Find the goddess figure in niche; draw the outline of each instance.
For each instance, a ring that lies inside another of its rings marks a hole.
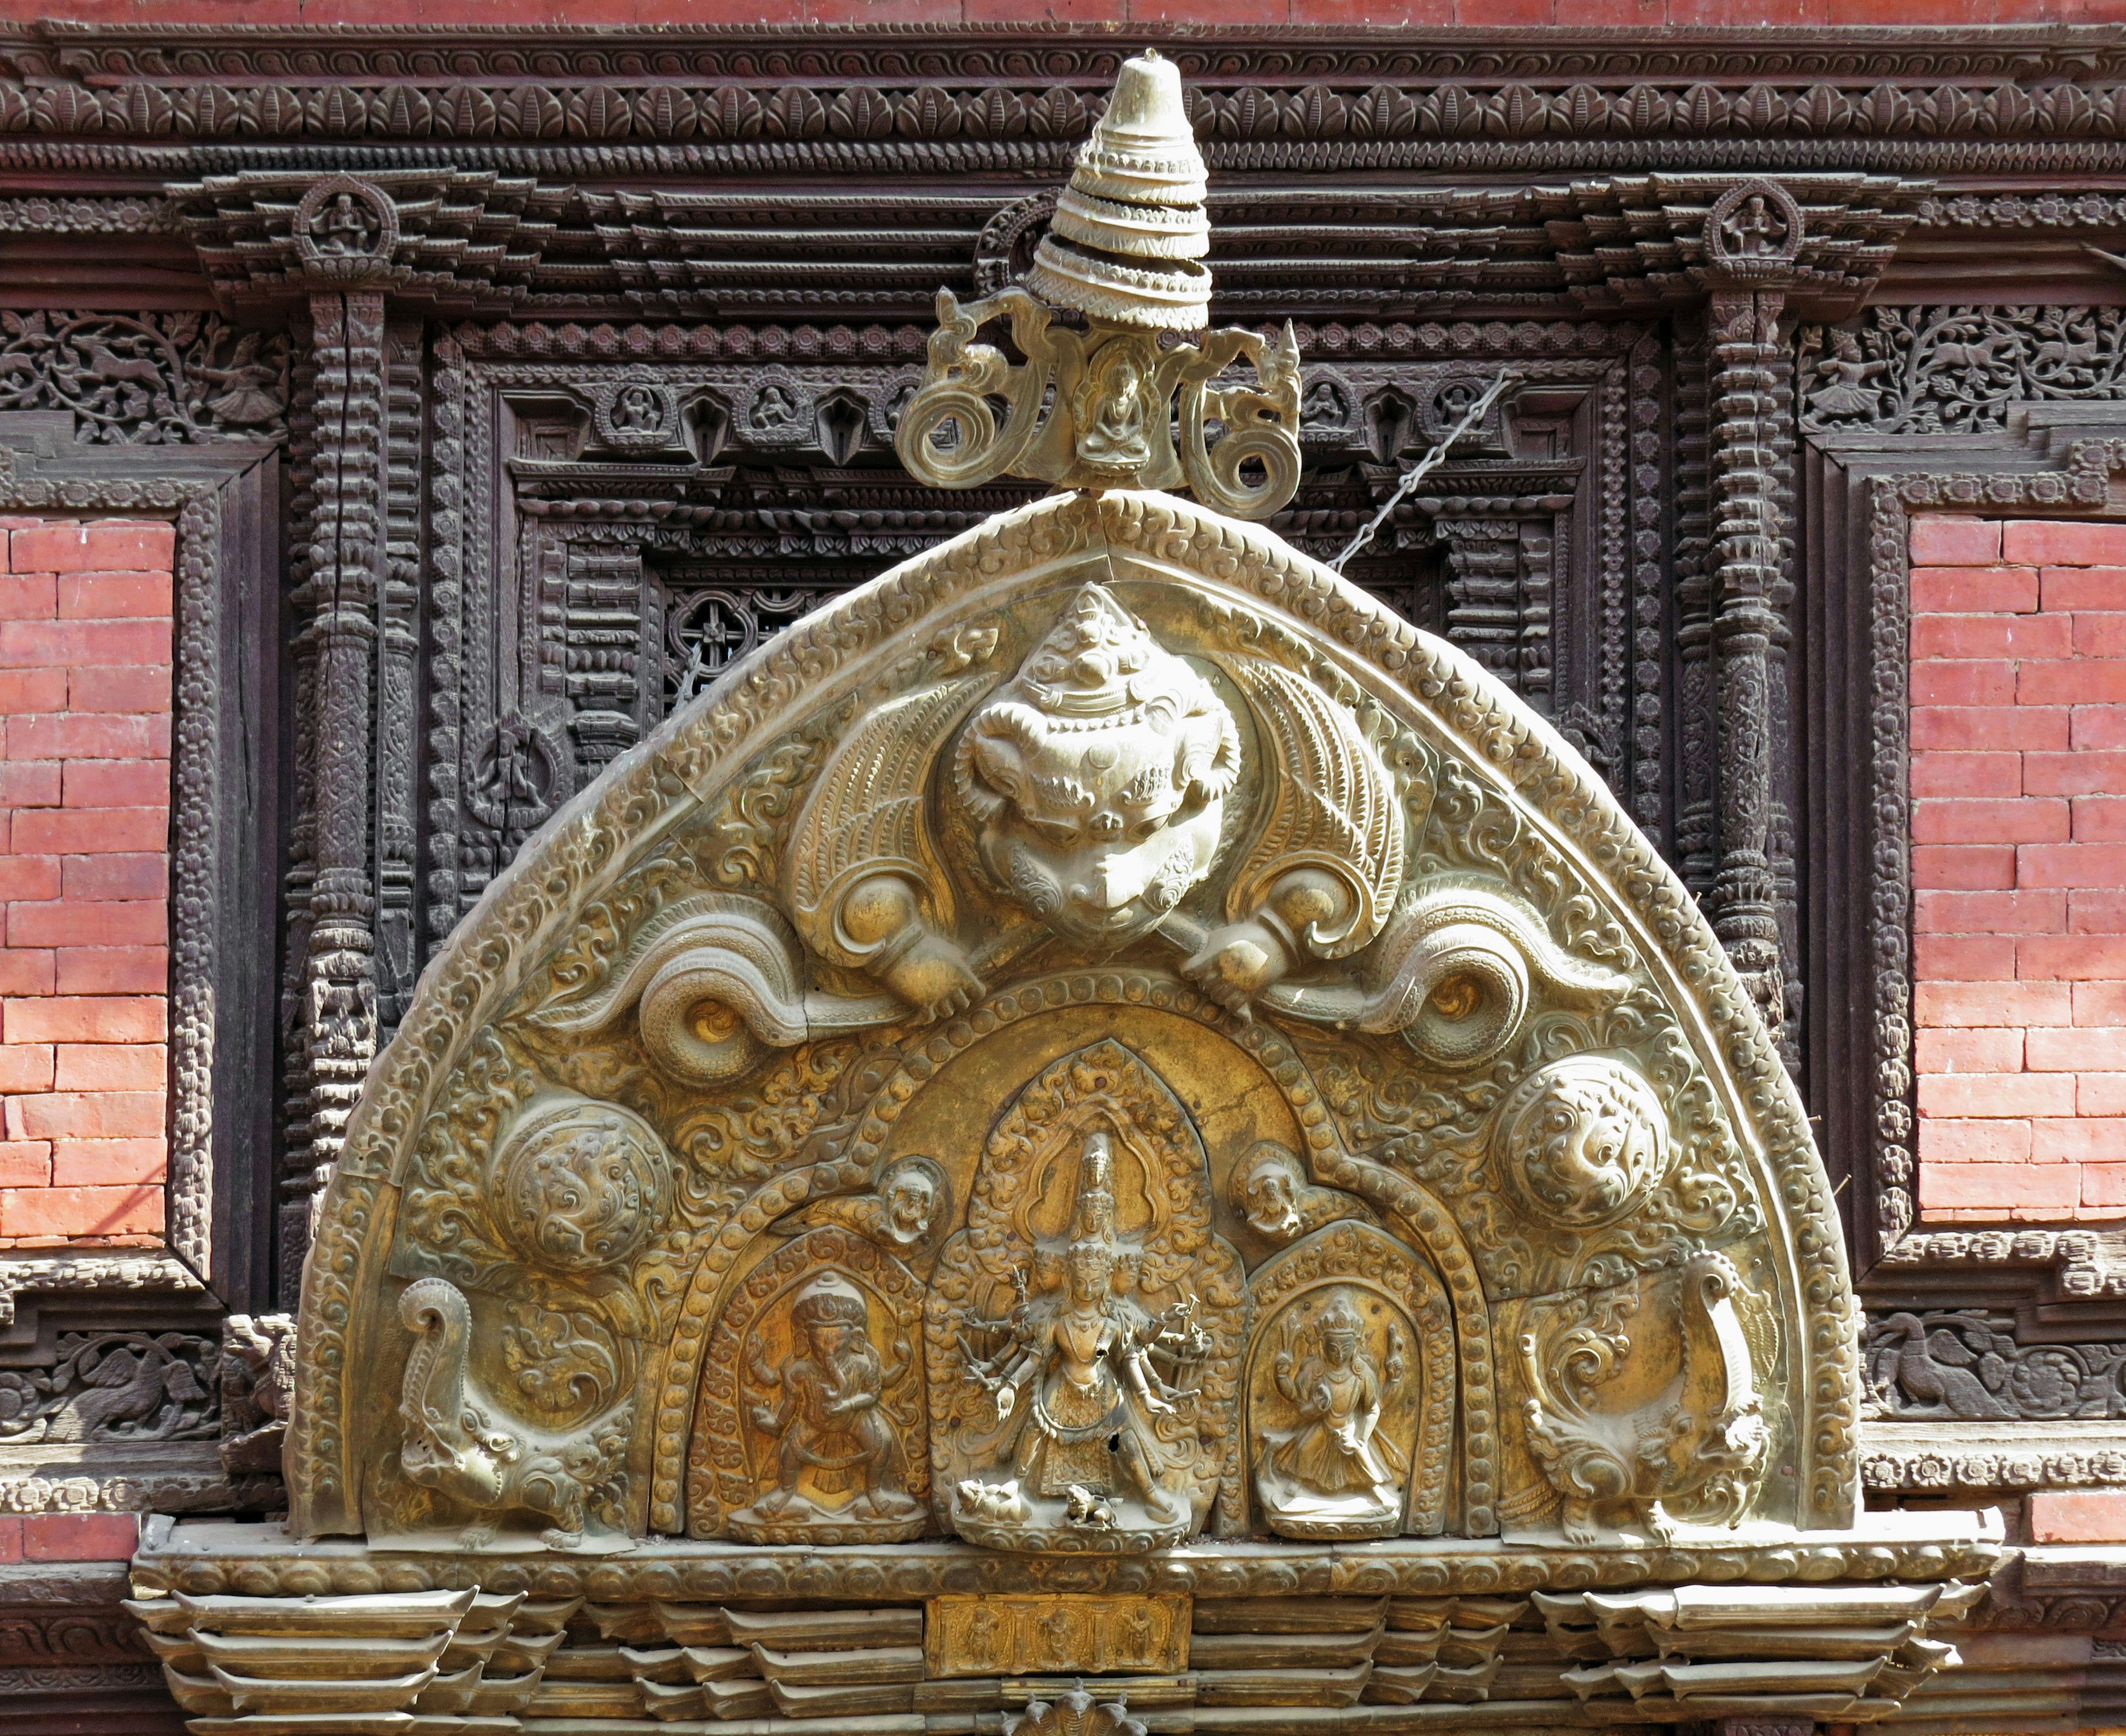
[[[971,1321],[976,1331],[1005,1335],[1005,1345],[992,1357],[969,1357],[969,1367],[994,1399],[999,1428],[988,1443],[992,1464],[1010,1471],[1012,1490],[1020,1502],[1063,1501],[1062,1523],[1091,1526],[1115,1522],[1095,1498],[1110,1495],[1136,1498],[1155,1524],[1185,1520],[1189,1503],[1175,1476],[1193,1447],[1193,1394],[1163,1380],[1152,1360],[1156,1353],[1177,1369],[1204,1356],[1208,1341],[1192,1320],[1193,1297],[1151,1314],[1131,1297],[1133,1267],[1115,1231],[1110,1136],[1097,1132],[1085,1137],[1070,1239],[1064,1252],[1058,1295],[1023,1302],[1002,1319]]]
[[[1261,1432],[1257,1489],[1273,1521],[1292,1535],[1364,1536],[1391,1530],[1400,1516],[1409,1461],[1401,1446],[1380,1427],[1383,1408],[1395,1397],[1408,1372],[1409,1349],[1398,1325],[1386,1321],[1384,1349],[1369,1345],[1365,1322],[1348,1290],[1332,1290],[1318,1315],[1294,1332],[1290,1325],[1272,1364],[1272,1381],[1293,1426]]]
[[[1389,1499],[1408,1467],[1396,1444],[1376,1433],[1383,1397],[1402,1377],[1405,1365],[1398,1334],[1384,1372],[1361,1346],[1363,1323],[1347,1296],[1338,1293],[1319,1323],[1319,1349],[1295,1370],[1292,1350],[1280,1350],[1274,1362],[1274,1380],[1279,1393],[1296,1408],[1303,1422],[1269,1456],[1273,1468],[1297,1485],[1332,1496],[1368,1490]]]

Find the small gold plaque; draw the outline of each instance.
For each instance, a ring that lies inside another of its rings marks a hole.
[[[1179,1672],[1186,1668],[1193,1599],[1185,1594],[1135,1597],[1087,1594],[1014,1595],[949,1595],[929,1600],[925,1629],[925,1673],[928,1677],[1111,1673],[1122,1672]]]

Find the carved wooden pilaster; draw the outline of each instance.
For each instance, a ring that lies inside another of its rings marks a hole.
[[[1675,443],[1677,483],[1674,526],[1679,741],[1675,856],[1687,887],[1702,903],[1709,897],[1715,866],[1717,764],[1711,650],[1710,498],[1710,421],[1708,337],[1702,314],[1685,314],[1677,323]]]
[[[1521,597],[1520,524],[1511,520],[1437,520],[1436,532],[1444,540],[1448,561],[1447,635],[1503,682],[1519,686],[1523,615]]]
[[[1712,886],[1714,928],[1788,1061],[1793,1041],[1787,1026],[1787,968],[1781,944],[1775,842],[1784,828],[1774,792],[1775,734],[1787,715],[1774,690],[1783,677],[1786,560],[1781,496],[1791,479],[1791,439],[1783,415],[1792,399],[1777,328],[1802,235],[1802,215],[1792,197],[1772,182],[1743,182],[1729,190],[1708,212],[1704,231],[1712,290],[1707,318],[1713,404],[1711,636],[1720,748],[1718,776],[1719,865]]]
[[[1713,889],[1715,930],[1775,1035],[1783,1026],[1784,998],[1772,861],[1772,653],[1779,624],[1774,597],[1779,583],[1779,527],[1774,465],[1775,331],[1784,295],[1777,288],[1716,290],[1709,310],[1716,414],[1712,462],[1714,573],[1711,629],[1720,748],[1718,790],[1719,860]]]
[[[302,603],[308,604],[307,650],[312,661],[314,797],[309,834],[311,922],[303,968],[300,1035],[308,1064],[308,1143],[286,1181],[281,1224],[283,1274],[297,1272],[309,1240],[313,1210],[340,1152],[347,1118],[377,1048],[374,945],[376,900],[370,868],[371,744],[373,677],[377,650],[384,484],[384,297],[377,291],[317,293],[309,301],[317,366],[316,421],[322,434],[313,483],[316,501]]]

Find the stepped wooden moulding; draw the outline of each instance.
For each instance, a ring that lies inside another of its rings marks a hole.
[[[900,429],[909,467],[968,484],[1010,468],[1064,486],[894,568],[749,656],[610,766],[533,837],[440,951],[352,1113],[305,1280],[286,1455],[286,1527],[158,1525],[135,1569],[153,1644],[198,1731],[655,1728],[674,1720],[965,1732],[1406,1728],[1415,1706],[1489,1701],[1496,1723],[1678,1722],[1733,1715],[1881,1719],[1957,1659],[1949,1635],[2003,1554],[1988,1517],[1858,1511],[1856,1315],[1827,1186],[1799,1101],[1751,998],[1686,890],[1564,738],[1480,667],[1237,513],[1281,502],[1297,469],[1297,356],[1211,337],[1162,351],[1153,334],[1202,324],[1201,171],[1170,64],[1133,61],[1077,170],[1029,281],[1090,323],[1053,339],[1032,295],[953,309]],[[298,234],[380,257],[374,211],[324,202]],[[602,438],[664,439],[671,409],[647,390],[601,405]],[[1028,375],[969,342],[990,310],[1012,315]],[[1738,235],[1799,219],[1742,203]],[[1259,387],[1214,383],[1243,354]]]

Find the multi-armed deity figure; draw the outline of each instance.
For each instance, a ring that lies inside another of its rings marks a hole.
[[[755,1427],[778,1439],[776,1484],[758,1497],[745,1519],[772,1521],[799,1503],[816,1507],[847,1497],[837,1507],[853,1518],[895,1517],[913,1511],[915,1504],[903,1486],[899,1444],[878,1407],[886,1389],[909,1370],[909,1347],[896,1345],[897,1361],[884,1366],[868,1335],[867,1304],[860,1292],[831,1271],[809,1283],[791,1307],[791,1323],[800,1341],[799,1354],[779,1371],[755,1357],[748,1375],[754,1387],[780,1392],[779,1403],[756,1406],[750,1418]]]
[[[1378,1430],[1383,1404],[1406,1377],[1407,1357],[1399,1332],[1391,1324],[1385,1362],[1377,1361],[1364,1344],[1364,1324],[1347,1293],[1337,1290],[1306,1336],[1315,1340],[1301,1360],[1289,1343],[1277,1352],[1273,1365],[1274,1387],[1297,1413],[1297,1427],[1268,1436],[1264,1494],[1269,1505],[1302,1517],[1312,1507],[1327,1512],[1340,1507],[1377,1507],[1394,1517],[1409,1461],[1396,1442]]]
[[[1175,1488],[1174,1465],[1194,1448],[1193,1392],[1162,1379],[1154,1359],[1164,1361],[1176,1375],[1202,1354],[1202,1334],[1191,1321],[1193,1300],[1185,1298],[1154,1314],[1134,1300],[1134,1271],[1115,1226],[1110,1137],[1094,1132],[1085,1136],[1070,1238],[1053,1290],[1016,1307],[1004,1318],[970,1323],[1005,1341],[995,1355],[970,1363],[980,1380],[996,1394],[999,1428],[985,1446],[998,1473],[1008,1472],[1017,1497],[1065,1502],[1066,1522],[1090,1526],[1114,1521],[1098,1497],[1133,1496],[1155,1523],[1185,1523],[1188,1498]],[[1015,1401],[1020,1383],[1029,1388],[1024,1404]]]

